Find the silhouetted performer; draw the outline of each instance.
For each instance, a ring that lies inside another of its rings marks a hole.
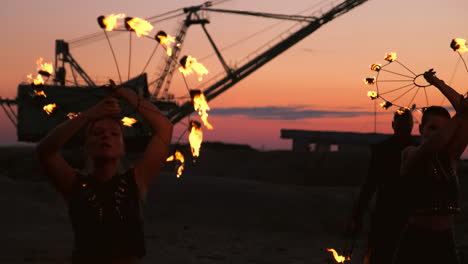
[[[165,162],[172,134],[172,125],[152,103],[139,97],[130,89],[120,86],[111,85],[107,87],[109,96],[76,117],[59,125],[36,146],[41,167],[53,185],[66,201],[74,233],[73,263],[87,264],[104,263],[135,264],[145,255],[145,248],[141,202],[145,199],[149,186]],[[125,154],[125,149],[121,122],[114,118],[120,111],[117,98],[128,102],[146,119],[153,131],[152,136],[141,159],[126,170],[121,170],[121,159]],[[70,167],[60,153],[65,143],[81,129],[85,129],[85,138],[84,149],[89,161],[90,173],[84,174]]]
[[[408,188],[407,196],[408,212],[408,226],[403,235],[396,262],[400,264],[428,263],[447,264],[459,263],[453,236],[454,216],[459,210],[459,188],[455,165],[468,144],[468,99],[459,94],[435,76],[432,69],[423,74],[427,81],[437,87],[451,103],[456,111],[455,115],[451,118],[449,113],[444,107],[432,106],[424,110],[421,124],[419,128],[422,138],[421,145],[406,148],[402,154],[401,176],[405,178],[405,184]]]
[[[402,209],[403,199],[401,195],[401,189],[402,181],[400,175],[401,151],[410,145],[416,145],[411,135],[413,125],[413,119],[410,111],[405,111],[401,114],[395,112],[392,124],[394,134],[390,137],[382,142],[371,146],[371,157],[367,176],[361,188],[360,193],[353,210],[352,225],[353,232],[355,235],[360,231],[362,224],[364,215],[374,195],[375,195],[375,205],[371,213],[370,222],[371,226],[368,236],[368,246],[365,258],[367,263],[376,264],[380,264],[391,263],[391,256],[393,256],[401,233],[406,223],[406,211]]]

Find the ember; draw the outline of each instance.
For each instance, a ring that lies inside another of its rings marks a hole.
[[[378,72],[380,71],[382,66],[379,64],[372,64],[370,67],[371,70]]]
[[[69,113],[68,112],[67,116],[70,120],[71,119],[78,117],[79,113],[78,114],[76,113],[71,113],[73,112]]]
[[[199,91],[199,93],[194,95],[192,100],[193,100],[194,109],[198,112],[204,125],[210,130],[214,129],[212,125],[208,122],[208,115],[207,111],[211,109],[210,108],[207,102],[203,93]]]
[[[401,115],[405,114],[405,113],[410,111],[410,108],[408,107],[400,107],[397,111],[398,114]]]
[[[203,75],[205,75],[209,73],[205,66],[197,61],[196,59],[190,56],[185,56],[181,58],[180,62],[181,66],[179,67],[179,71],[183,73],[184,77],[194,72],[198,75],[198,80],[201,81],[203,80]]]
[[[38,73],[43,76],[49,77],[52,75],[53,71],[53,67],[52,63],[43,62],[44,59],[41,57],[36,61]]]
[[[391,102],[385,101],[386,102],[382,102],[380,105],[382,108],[386,110],[393,105]]]
[[[41,91],[33,90],[34,92],[34,96],[36,97],[40,97],[47,98],[47,96],[44,91]]]
[[[27,77],[33,86],[34,85],[42,85],[44,84],[44,80],[40,74],[37,75],[36,78],[33,79],[33,75],[32,74],[28,74]]]

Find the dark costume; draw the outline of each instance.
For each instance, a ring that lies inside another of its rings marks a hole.
[[[73,254],[73,263],[80,263],[84,261],[118,258],[135,256],[140,258],[145,255],[145,248],[143,230],[143,224],[139,194],[134,176],[133,169],[130,169],[123,174],[117,175],[105,182],[100,183],[94,178],[79,174],[73,188],[69,205],[69,213],[74,233],[74,241],[75,246]]]
[[[402,207],[404,203],[404,198],[402,194],[402,180],[400,176],[401,152],[405,147],[417,144],[412,137],[399,137],[394,135],[379,144],[372,145],[371,150],[371,158],[367,177],[363,185],[356,205],[353,212],[356,217],[361,217],[368,206],[372,197],[376,192],[375,206],[371,213],[371,226],[368,237],[368,259],[370,264],[380,264],[391,263],[395,251],[402,231],[407,221],[406,211]]]
[[[448,216],[456,214],[459,210],[459,188],[457,176],[450,163],[449,155],[442,153],[433,153],[431,160],[421,162],[411,169],[406,176],[408,184],[407,198],[408,204],[408,214],[415,216],[421,215],[432,216]],[[409,224],[403,235],[398,254],[396,263],[400,264],[421,263],[454,264],[459,263],[455,246],[452,229],[444,230],[432,230],[417,226],[413,224]]]

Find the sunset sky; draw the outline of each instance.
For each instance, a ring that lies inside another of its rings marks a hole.
[[[462,0],[431,1],[415,0],[371,0],[328,23],[211,102],[210,122],[216,129],[205,132],[205,140],[248,144],[261,149],[287,149],[291,147],[291,141],[280,139],[280,129],[334,130],[339,131],[374,132],[373,116],[374,104],[366,95],[368,91],[376,88],[364,85],[363,78],[376,76],[369,68],[370,63],[385,64],[384,55],[390,51],[397,52],[398,60],[418,75],[431,67],[436,70],[439,77],[449,82],[461,93],[467,90],[468,74],[456,53],[448,46],[453,38],[468,38],[468,1]],[[165,1],[81,0],[7,1],[0,8],[3,25],[0,30],[2,34],[0,70],[2,84],[0,94],[2,98],[15,98],[18,84],[26,80],[26,74],[36,72],[35,61],[39,56],[53,63],[55,39],[73,40],[101,30],[96,22],[98,16],[113,13],[124,13],[129,16],[146,18],[169,11],[202,3],[188,0]],[[230,67],[242,66],[242,59],[279,35],[295,23],[270,19],[226,14],[208,13],[210,22],[207,27]],[[219,8],[288,14],[312,15],[320,6],[325,12],[334,1],[298,0],[285,1],[273,0],[230,0],[215,6]],[[96,42],[78,47],[71,46],[70,52],[90,76],[96,80],[118,79],[108,44],[103,37]],[[198,25],[193,25],[188,31],[182,54],[198,58],[210,71],[204,82],[223,70],[216,57],[209,43]],[[131,76],[140,72],[155,44],[151,39],[133,37],[132,65]],[[129,33],[124,32],[112,39],[124,78],[127,78]],[[0,115],[1,145],[16,144],[15,128],[2,111]],[[377,133],[391,133],[390,119],[396,107],[386,111],[378,108]],[[174,36],[183,16],[155,25],[151,36],[161,29]],[[186,89],[179,74],[175,73],[171,91],[177,96],[186,96]],[[165,56],[160,48],[147,72],[152,79]],[[432,87],[428,87],[429,104],[443,104],[442,96]],[[194,88],[199,85],[196,76],[188,76],[189,87]],[[405,69],[393,64],[392,71],[407,74]],[[222,49],[249,36],[249,40],[227,49]],[[408,93],[403,100],[408,103],[414,93]],[[421,91],[419,100],[421,106],[425,100]],[[180,125],[174,137],[184,128]],[[381,85],[383,90],[392,87]]]

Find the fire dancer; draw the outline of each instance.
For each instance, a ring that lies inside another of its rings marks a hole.
[[[395,112],[392,124],[394,134],[389,138],[380,143],[371,146],[371,158],[367,176],[363,184],[358,198],[354,206],[351,226],[353,234],[357,235],[361,228],[364,215],[374,194],[376,195],[375,204],[371,214],[371,227],[368,236],[368,248],[365,257],[370,264],[380,264],[391,263],[391,256],[393,256],[401,233],[406,223],[406,217],[405,212],[402,208],[403,201],[399,189],[401,189],[400,169],[401,151],[410,145],[416,145],[411,135],[413,125],[412,113],[408,110],[401,113]]]
[[[409,191],[407,193],[407,200],[409,216],[407,228],[404,232],[397,257],[397,263],[401,264],[410,263],[442,263],[446,264],[459,263],[455,247],[453,234],[454,216],[459,210],[458,203],[458,179],[456,173],[456,163],[468,144],[468,100],[435,76],[435,72],[431,69],[424,74],[426,80],[438,88],[450,102],[457,112],[452,118],[445,108],[438,106],[431,106],[424,111],[419,129],[423,140],[420,145],[406,148],[402,153],[402,159],[401,174],[404,178]]]
[[[85,264],[90,263],[116,263],[135,264],[145,255],[145,247],[142,220],[141,203],[145,198],[151,183],[165,162],[172,134],[172,125],[152,103],[139,97],[131,90],[122,86],[115,86],[111,80],[111,85],[107,87],[109,96],[72,119],[67,120],[58,126],[38,144],[36,149],[39,156],[40,166],[67,203],[69,215],[74,233],[73,263]],[[122,127],[120,121],[114,117],[121,112],[117,99],[125,100],[149,122],[153,132],[142,158],[127,169],[122,169],[121,159],[125,153]],[[84,150],[90,162],[90,172],[86,174],[72,168],[59,153],[69,139],[85,128]]]

